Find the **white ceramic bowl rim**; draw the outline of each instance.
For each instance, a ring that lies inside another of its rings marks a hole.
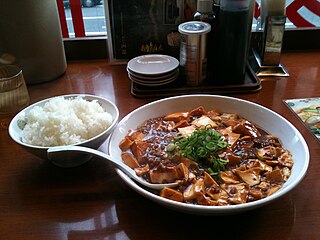
[[[119,117],[119,111],[117,107],[114,103],[107,99],[100,96],[89,94],[84,94],[79,93],[81,94],[74,94],[60,95],[44,99],[34,103],[23,109],[18,113],[17,113],[11,121],[9,125],[9,134],[12,139],[19,144],[26,147],[33,148],[41,149],[45,150],[49,148],[50,147],[44,146],[38,146],[30,144],[23,142],[19,139],[18,139],[13,135],[11,130],[17,119],[20,118],[21,114],[30,110],[35,106],[41,104],[57,97],[72,98],[79,97],[96,99],[97,100],[101,99],[100,100],[108,102],[113,106],[115,111],[116,111],[116,115],[111,124],[108,128],[99,134],[91,138],[86,140],[79,143],[71,144],[69,145],[82,145],[94,140],[98,138],[106,132],[114,128],[117,123],[117,121]]]
[[[210,206],[196,205],[178,202],[163,198],[141,187],[137,184],[125,174],[121,170],[117,169],[117,172],[122,179],[134,190],[144,196],[158,203],[177,210],[191,213],[208,215],[213,214],[230,214],[256,208],[264,205],[286,194],[298,185],[304,177],[307,171],[309,163],[309,158],[310,158],[308,146],[300,132],[286,119],[277,113],[263,106],[249,101],[231,97],[215,95],[201,94],[194,94],[190,95],[185,95],[166,98],[151,102],[134,110],[126,116],[118,123],[117,130],[121,129],[121,126],[131,117],[143,109],[151,106],[155,104],[162,103],[180,98],[182,99],[187,98],[217,98],[245,103],[259,108],[264,111],[269,115],[271,114],[289,126],[293,130],[295,135],[298,139],[305,151],[305,161],[302,168],[292,183],[288,186],[288,181],[283,185],[281,189],[272,195],[262,199],[247,203],[237,205],[221,206]],[[116,132],[113,132],[110,138],[109,147],[109,152],[112,157],[112,150],[116,147],[118,143],[112,141]],[[239,114],[241,115],[241,110],[239,110]]]

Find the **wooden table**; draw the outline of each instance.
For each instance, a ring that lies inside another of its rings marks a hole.
[[[255,93],[236,94],[230,95],[252,101],[267,107],[281,114],[297,127],[306,140],[310,149],[311,161],[306,177],[295,189],[280,199],[264,207],[241,214],[230,216],[197,216],[180,213],[158,205],[134,192],[123,183],[111,166],[101,160],[95,159],[79,167],[70,169],[62,169],[31,155],[11,140],[7,132],[2,129],[0,140],[1,165],[0,170],[0,239],[39,239],[43,240],[62,239],[210,239],[218,238],[247,239],[320,239],[320,143],[282,101],[283,99],[313,97],[320,97],[320,50],[311,52],[301,52],[283,53],[282,62],[291,75],[287,78],[262,78],[262,90]],[[120,119],[136,108],[156,98],[141,99],[133,97],[130,93],[130,84],[124,65],[111,65],[103,60],[92,61],[69,62],[66,74],[54,81],[28,87],[32,103],[51,96],[73,93],[88,93],[102,96],[114,101],[120,110]],[[100,150],[106,150],[106,142]]]

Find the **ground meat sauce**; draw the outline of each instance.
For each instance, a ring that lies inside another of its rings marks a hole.
[[[246,119],[241,118],[236,114],[220,113],[213,110],[207,111],[201,106],[188,112],[179,112],[148,120],[138,128],[130,130],[119,146],[122,150],[122,159],[129,166],[134,169],[139,176],[152,183],[164,183],[177,181],[179,185],[175,188],[165,188],[160,192],[160,196],[176,201],[194,204],[218,206],[240,204],[261,199],[269,196],[280,189],[290,176],[293,163],[291,153],[283,148],[278,138],[265,132]],[[222,139],[227,143],[225,147],[210,155],[210,158],[216,158],[224,164],[219,172],[212,174],[206,166],[202,164],[176,150],[173,144],[178,137],[189,138],[195,130],[209,128],[221,135]]]

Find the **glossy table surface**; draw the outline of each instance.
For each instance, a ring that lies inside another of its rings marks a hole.
[[[59,168],[30,154],[11,140],[6,130],[1,130],[0,143],[1,164],[0,169],[0,239],[122,239],[211,239],[215,238],[250,239],[320,239],[320,143],[284,103],[282,99],[320,97],[320,51],[283,53],[281,61],[290,73],[290,78],[262,78],[262,89],[254,93],[233,94],[228,96],[237,97],[255,102],[271,109],[285,117],[302,133],[309,147],[311,156],[309,168],[306,176],[296,188],[280,199],[264,207],[240,214],[228,216],[198,216],[177,212],[158,205],[138,194],[124,184],[111,165],[101,160],[95,159],[79,167],[68,169]],[[134,98],[130,92],[130,84],[124,65],[113,65],[102,60],[90,61],[69,62],[66,73],[56,80],[46,83],[28,86],[32,103],[51,96],[74,93],[88,93],[103,96],[114,102],[120,110],[120,119],[136,108],[158,98]],[[102,152],[107,149],[107,142],[101,148]]]

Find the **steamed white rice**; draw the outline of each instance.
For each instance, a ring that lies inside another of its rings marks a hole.
[[[22,121],[24,121],[25,126],[23,128],[21,136],[21,140],[26,143],[39,146],[55,146],[75,144],[89,139],[101,133],[111,125],[112,121],[112,116],[102,108],[96,100],[92,101],[88,101],[81,97],[66,99],[63,97],[55,97],[47,102],[43,107],[36,106],[23,116]]]

